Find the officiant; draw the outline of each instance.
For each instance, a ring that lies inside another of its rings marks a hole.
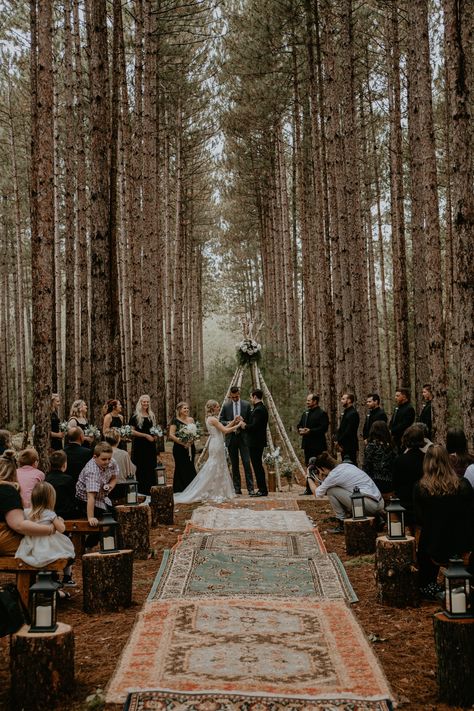
[[[241,485],[241,479],[239,465],[239,452],[243,465],[248,493],[252,493],[254,489],[253,478],[250,461],[250,456],[247,441],[247,435],[243,429],[239,429],[225,436],[225,443],[230,457],[234,490],[237,495],[242,494]],[[220,420],[222,424],[226,425],[239,416],[243,419],[245,423],[249,422],[251,407],[249,402],[240,398],[240,389],[236,386],[231,386],[228,397],[221,410]]]

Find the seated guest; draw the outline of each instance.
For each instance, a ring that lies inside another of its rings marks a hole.
[[[358,487],[365,498],[365,510],[368,515],[379,517],[384,509],[384,502],[381,493],[371,478],[363,471],[348,461],[338,464],[326,451],[313,459],[317,472],[314,478],[310,475],[308,479],[308,485],[317,498],[327,495],[329,501],[337,519],[337,527],[328,532],[333,533],[344,533],[343,522],[345,517],[351,515],[352,509],[351,495],[353,494],[354,487]]]
[[[25,519],[20,493],[20,488],[17,479],[17,469],[15,454],[12,450],[6,450],[0,457],[0,555],[14,555],[24,535],[33,535],[43,536],[53,534],[56,529],[52,524],[39,524]]]
[[[95,446],[92,459],[88,462],[80,474],[76,486],[76,498],[78,502],[78,508],[82,515],[86,516],[90,526],[94,527],[98,526],[99,520],[113,506],[109,497],[116,484],[118,472],[118,466],[112,458],[113,451],[111,446],[104,441]],[[98,535],[94,534],[89,536],[86,545],[91,548],[99,539]]]
[[[467,438],[462,428],[455,427],[447,429],[446,448],[451,458],[453,466],[459,477],[463,477],[468,466],[474,463],[474,457],[469,453],[468,449]]]
[[[56,492],[56,497],[55,510],[56,514],[65,520],[76,518],[78,515],[75,495],[76,483],[72,476],[67,471],[67,456],[63,450],[57,450],[50,455],[50,471],[46,476],[46,481],[53,486]]]
[[[80,473],[87,463],[93,457],[93,452],[91,448],[83,446],[84,440],[83,430],[79,427],[72,427],[67,434],[67,443],[64,448],[67,459],[67,469],[68,473],[76,482]]]
[[[424,458],[422,478],[414,485],[414,502],[416,519],[421,528],[418,550],[420,585],[423,598],[432,599],[443,589],[436,584],[440,565],[446,566],[450,558],[470,554],[474,549],[474,491],[467,480],[458,476],[455,471],[446,449],[440,445],[433,445],[428,450]]]
[[[364,462],[363,469],[368,474],[384,497],[384,499],[388,499],[390,494],[393,493],[393,464],[396,458],[396,454],[392,439],[387,423],[384,421],[376,420],[371,427],[368,436],[368,442],[364,452]]]
[[[117,484],[114,490],[113,500],[119,499],[126,495],[127,491],[125,484],[126,480],[134,477],[136,470],[136,466],[132,463],[128,452],[119,448],[120,442],[120,433],[115,429],[109,429],[104,432],[104,439],[106,443],[110,444],[113,450],[113,459],[117,464],[119,472],[117,478]]]
[[[11,435],[9,431],[7,430],[0,430],[0,455],[2,455],[7,449],[11,449]]]
[[[19,467],[17,471],[17,480],[20,486],[20,492],[23,504],[23,508],[30,508],[31,504],[31,493],[36,483],[44,481],[45,475],[42,471],[38,469],[39,461],[38,453],[35,449],[30,447],[23,450],[19,453],[18,459]]]
[[[405,518],[406,524],[414,531],[415,522],[413,511],[413,491],[415,483],[423,476],[423,467],[425,440],[425,426],[421,423],[411,425],[405,432],[402,439],[402,453],[397,456],[393,464],[393,483],[395,494],[400,500],[402,506],[406,509]]]

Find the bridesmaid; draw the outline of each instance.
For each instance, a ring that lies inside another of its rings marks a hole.
[[[90,424],[87,419],[87,414],[88,410],[87,405],[84,400],[77,400],[72,403],[70,411],[70,416],[68,422],[68,428],[79,427],[84,431],[90,426]],[[92,437],[85,435],[83,445],[90,448],[94,440]]]
[[[193,419],[190,415],[190,409],[188,403],[184,402],[180,402],[177,406],[176,411],[176,417],[173,419],[169,429],[169,438],[173,443],[173,454],[175,465],[173,484],[173,492],[182,492],[190,483],[196,475],[196,471],[194,463],[195,453],[195,448],[194,443],[190,444],[186,444],[181,441],[177,435],[180,429],[188,424],[194,423]]]
[[[120,429],[124,424],[124,418],[122,414],[122,405],[120,400],[116,399],[109,399],[103,407],[102,411],[104,416],[102,426],[102,432],[104,433],[111,428],[116,429]],[[125,441],[119,441],[118,448],[122,450],[127,450],[127,446]]]
[[[157,463],[157,457],[156,444],[157,436],[150,434],[150,429],[156,425],[156,419],[151,407],[150,396],[145,394],[140,396],[136,406],[135,412],[130,419],[129,424],[132,428],[132,447],[131,456],[132,462],[137,466],[136,477],[139,483],[139,491],[143,494],[149,495],[151,486],[156,484],[155,470]]]

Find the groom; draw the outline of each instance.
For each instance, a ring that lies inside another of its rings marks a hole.
[[[249,494],[253,493],[253,477],[250,462],[250,456],[247,441],[247,436],[242,429],[238,428],[236,431],[226,435],[225,440],[231,463],[233,482],[235,493],[239,495],[242,493],[241,488],[241,480],[239,466],[239,451],[244,470],[246,483]],[[231,386],[229,394],[229,398],[223,406],[221,411],[220,420],[225,426],[239,416],[244,422],[248,422],[250,417],[251,412],[250,403],[240,398],[240,389],[236,386]]]
[[[242,421],[241,426],[248,434],[248,440],[251,460],[259,491],[250,494],[253,496],[268,496],[265,472],[262,461],[263,451],[267,443],[266,433],[268,421],[268,412],[262,400],[263,396],[262,390],[258,389],[254,389],[251,394],[251,400],[253,407],[248,424]]]

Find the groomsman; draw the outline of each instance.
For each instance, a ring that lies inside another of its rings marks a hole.
[[[327,413],[319,406],[319,396],[315,394],[309,393],[306,399],[306,410],[302,415],[297,426],[299,433],[302,437],[301,445],[304,452],[305,464],[307,466],[311,457],[317,456],[327,449],[326,435],[329,425],[329,421]],[[304,494],[311,495],[311,491],[307,484]]]
[[[268,413],[267,409],[263,403],[263,392],[259,389],[254,389],[251,394],[251,402],[253,406],[248,423],[243,422],[242,427],[248,434],[248,441],[251,461],[258,487],[258,491],[251,494],[253,496],[268,496],[265,472],[262,461],[263,451],[267,443],[267,437],[266,433],[268,421]]]
[[[233,482],[235,493],[239,495],[242,493],[241,488],[241,481],[239,465],[239,451],[245,474],[245,478],[248,491],[250,495],[254,491],[253,478],[250,462],[250,455],[247,440],[247,435],[241,428],[236,431],[226,435],[225,440],[231,463]],[[238,386],[231,386],[229,394],[229,398],[223,406],[220,417],[220,421],[225,425],[240,416],[248,424],[251,414],[250,402],[241,399]]]
[[[353,464],[357,466],[358,442],[358,430],[360,418],[358,413],[354,406],[355,396],[350,393],[344,393],[341,398],[341,403],[343,407],[343,413],[341,418],[339,427],[336,434],[336,442],[339,447],[343,461],[350,460]]]
[[[368,411],[363,429],[363,436],[364,442],[366,445],[372,424],[376,421],[380,421],[387,422],[387,416],[384,410],[380,406],[380,396],[376,393],[372,393],[367,396],[367,403]]]
[[[430,384],[423,384],[422,395],[424,403],[421,411],[418,418],[418,421],[424,423],[426,426],[428,431],[427,436],[429,440],[431,440],[432,434],[432,403],[433,397]]]
[[[414,408],[410,401],[410,393],[408,389],[400,387],[395,394],[395,398],[396,406],[390,422],[389,428],[396,446],[400,451],[402,437],[406,429],[414,423],[416,417]]]

